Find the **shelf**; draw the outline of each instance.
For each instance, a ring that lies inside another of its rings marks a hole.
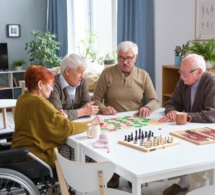
[[[163,94],[163,96],[167,97],[171,97],[172,93],[167,93],[169,94]]]
[[[19,81],[24,80],[25,69],[20,71],[4,71],[0,72],[0,99],[17,99],[18,97],[21,93],[21,87],[19,85]]]
[[[165,102],[170,98],[175,89],[176,85],[180,78],[180,75],[178,71],[180,68],[179,66],[169,65],[163,65],[162,68],[162,100],[162,106],[164,106]]]

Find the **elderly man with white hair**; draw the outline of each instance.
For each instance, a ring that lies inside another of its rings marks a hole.
[[[73,120],[85,116],[89,116],[97,114],[98,110],[98,106],[93,105],[88,90],[86,79],[84,77],[84,73],[86,69],[86,62],[83,58],[78,55],[74,54],[69,54],[71,55],[66,55],[63,59],[61,63],[60,70],[61,68],[61,73],[55,76],[55,84],[54,89],[49,98],[49,101],[54,105],[56,109],[60,110],[65,116],[68,116],[68,119]]]
[[[192,118],[191,122],[206,123],[215,123],[215,74],[206,70],[206,66],[204,58],[202,56],[195,54],[190,54],[182,60],[179,72],[181,77],[177,84],[174,92],[170,98],[165,104],[165,116],[160,119],[161,122],[168,122],[175,121],[177,111],[182,111],[188,113]],[[208,180],[207,175],[205,171],[197,173],[181,176],[178,184],[174,184],[168,188],[164,190],[163,195],[176,195],[182,192],[192,191],[194,189],[199,188],[203,186],[208,185]]]

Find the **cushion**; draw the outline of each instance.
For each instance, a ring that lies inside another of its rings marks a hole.
[[[99,76],[98,76],[90,71],[89,72],[86,77],[87,82],[88,86],[88,90],[90,91],[94,91],[95,88],[98,80]]]

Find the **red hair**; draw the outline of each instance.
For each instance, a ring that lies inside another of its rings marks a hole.
[[[43,84],[45,84],[52,83],[54,80],[54,74],[52,72],[45,68],[41,66],[35,65],[31,65],[26,69],[25,76],[25,84],[29,92],[30,91],[37,89],[38,82],[41,80]]]

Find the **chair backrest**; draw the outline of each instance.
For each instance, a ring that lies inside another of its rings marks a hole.
[[[211,185],[203,187],[202,187],[198,189],[196,189],[186,194],[189,195],[214,195],[215,193],[215,185]]]
[[[98,175],[102,172],[103,176],[103,183],[106,185],[114,173],[115,169],[115,164],[109,161],[105,162],[85,163],[72,161],[68,160],[59,154],[58,150],[55,147],[55,152],[56,156],[61,168],[64,178],[69,185],[74,189],[80,192],[92,192],[98,190],[99,190],[100,186],[99,185],[99,179],[100,179]]]
[[[22,94],[26,91],[27,91],[27,88],[25,86],[25,81],[23,81],[21,82]]]

